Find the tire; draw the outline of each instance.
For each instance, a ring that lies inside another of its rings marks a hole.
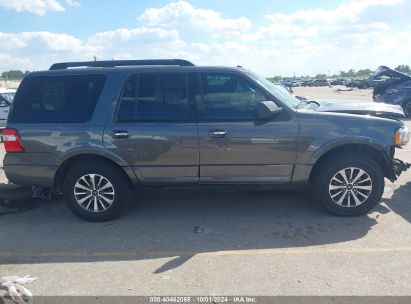
[[[111,220],[119,216],[127,205],[129,199],[130,189],[130,183],[124,172],[119,168],[105,161],[93,160],[90,161],[77,163],[70,169],[65,178],[63,191],[66,204],[73,213],[84,220],[94,222],[102,222]],[[93,178],[94,182],[95,187],[93,187]]]
[[[405,115],[407,118],[411,118],[411,100],[409,100],[405,102],[403,106],[403,108]]]
[[[353,154],[348,156],[341,154],[331,157],[321,164],[321,167],[316,170],[314,178],[313,189],[316,197],[328,210],[337,215],[342,216],[358,216],[366,214],[378,205],[383,195],[385,186],[383,173],[379,164],[362,154]],[[346,183],[343,176],[344,172],[348,183]],[[354,168],[351,178],[351,168]]]

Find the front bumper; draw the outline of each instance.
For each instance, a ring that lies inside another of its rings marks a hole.
[[[409,163],[404,162],[398,159],[393,159],[392,164],[392,171],[393,181],[397,180],[403,172],[405,172],[409,169],[411,168],[411,164]]]

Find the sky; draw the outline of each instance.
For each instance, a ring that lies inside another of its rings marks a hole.
[[[401,64],[411,64],[411,0],[313,0],[309,1],[249,0],[127,0],[115,1],[81,0],[0,0],[0,71],[12,69],[33,70],[48,69],[54,62],[93,60],[95,55],[98,60],[131,59],[179,58],[190,60],[197,65],[243,66],[265,76],[284,75],[298,75],[335,74],[342,70],[368,68],[375,69],[382,64],[395,67]]]

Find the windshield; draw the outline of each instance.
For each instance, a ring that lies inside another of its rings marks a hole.
[[[280,85],[275,84],[264,78],[254,73],[247,71],[248,76],[249,76],[256,81],[265,88],[273,95],[279,100],[288,106],[292,108],[297,108],[301,103],[301,101],[291,94],[289,92],[286,88]]]
[[[11,103],[13,101],[15,94],[16,93],[1,93],[0,96],[4,98],[7,101]]]

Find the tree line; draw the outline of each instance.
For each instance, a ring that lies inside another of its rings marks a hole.
[[[322,79],[331,78],[335,79],[344,78],[368,78],[373,72],[372,70],[368,69],[361,69],[359,70],[351,69],[347,71],[340,71],[339,74],[330,75],[322,74],[318,74],[314,77],[318,79]],[[411,69],[409,65],[399,65],[399,66],[395,68],[395,70],[406,74],[411,75]],[[268,78],[269,80],[276,81],[280,81],[284,79],[290,79],[295,77],[284,77],[281,75],[277,75],[272,77]],[[305,76],[297,77],[299,78],[311,78],[310,74]]]
[[[30,73],[30,71],[26,71],[24,72],[20,70],[8,70],[10,71],[6,71],[2,73],[1,74],[1,78],[16,79],[20,79],[24,77],[25,76]]]

